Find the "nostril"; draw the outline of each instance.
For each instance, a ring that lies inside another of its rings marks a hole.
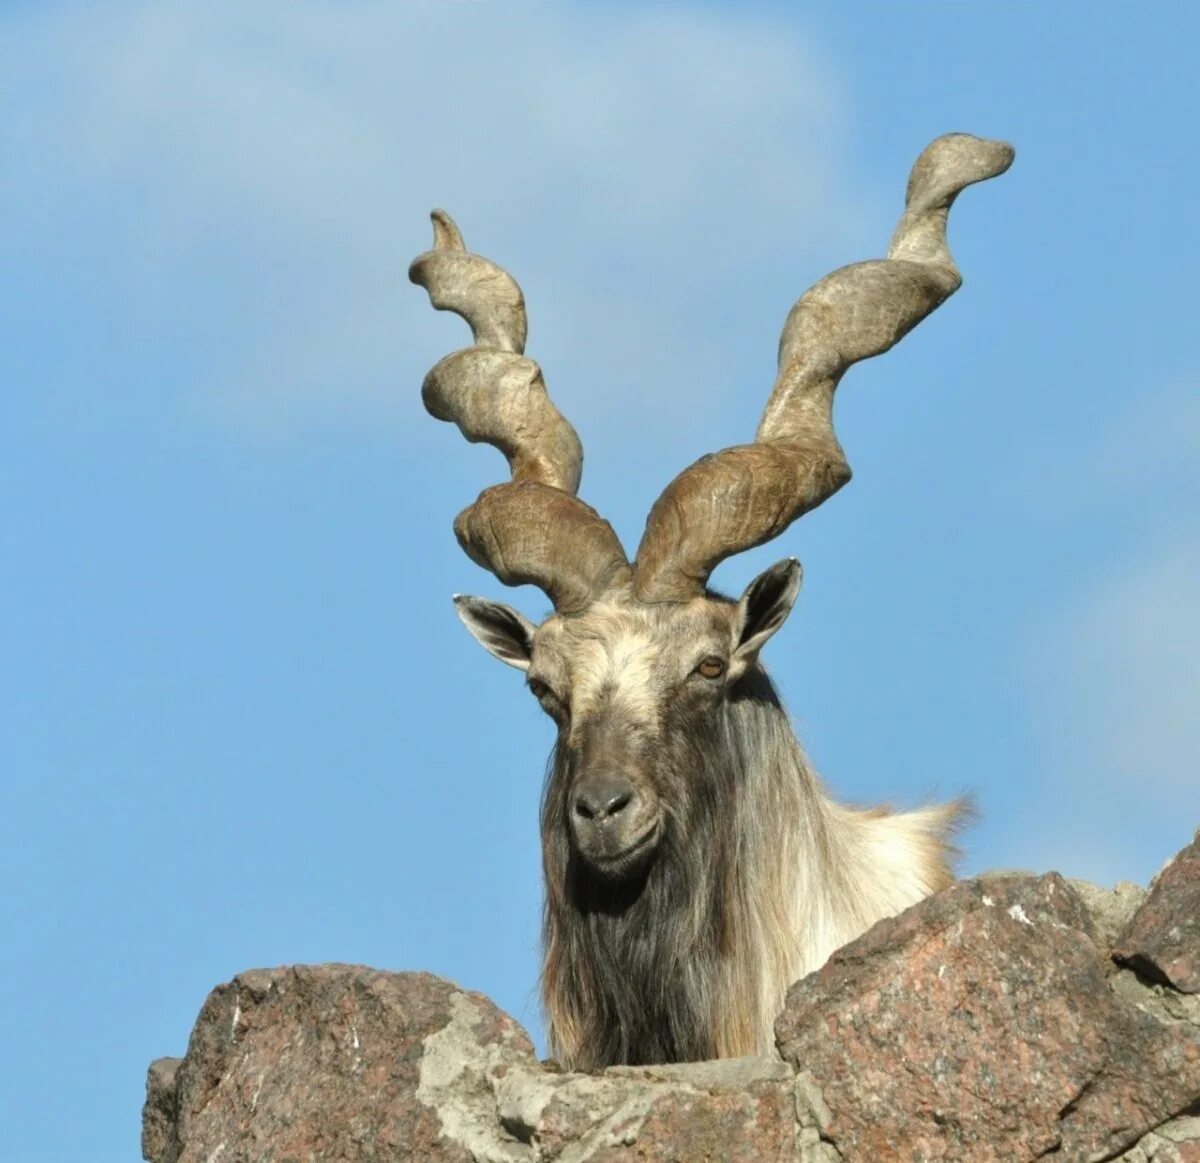
[[[573,808],[576,814],[586,820],[607,820],[617,815],[627,807],[633,799],[634,789],[627,782],[608,779],[590,780],[578,788],[574,797]]]

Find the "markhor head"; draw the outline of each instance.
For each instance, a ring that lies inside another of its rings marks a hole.
[[[457,597],[458,613],[475,637],[497,658],[525,672],[527,687],[559,730],[546,801],[546,829],[560,831],[588,876],[615,882],[644,875],[665,833],[683,831],[697,807],[718,802],[720,789],[700,787],[707,769],[705,752],[719,745],[712,732],[731,700],[748,698],[762,686],[757,653],[787,617],[799,590],[800,563],[786,559],[757,578],[738,602],[706,594],[681,603],[643,604],[625,586],[576,614],[553,614],[539,628],[511,607],[477,598]]]

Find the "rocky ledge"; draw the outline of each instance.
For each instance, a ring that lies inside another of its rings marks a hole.
[[[149,1163],[303,1163],[405,1159],[521,1163],[644,1160],[963,1161],[1126,1160],[1132,1163],[1200,1163],[1200,832],[1145,891],[1128,884],[1109,890],[1051,875],[993,874],[960,883],[869,931],[793,987],[776,1025],[778,1057],[649,1067],[619,1067],[594,1075],[565,1073],[537,1060],[526,1032],[485,997],[425,973],[384,973],[342,964],[249,971],[212,991],[199,1016],[184,1059],[160,1059],[150,1066],[141,1145]]]

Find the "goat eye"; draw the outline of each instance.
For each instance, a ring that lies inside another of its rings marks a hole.
[[[548,684],[536,678],[527,679],[527,686],[545,712],[561,724],[569,717],[569,709],[564,702]]]
[[[716,679],[722,676],[725,670],[725,662],[721,659],[711,655],[702,660],[696,668],[696,672],[706,679]]]

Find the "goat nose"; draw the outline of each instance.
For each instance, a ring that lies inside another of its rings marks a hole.
[[[586,780],[577,787],[574,799],[574,810],[577,815],[588,820],[604,821],[618,815],[632,800],[634,793],[632,785],[620,777],[601,776]]]

